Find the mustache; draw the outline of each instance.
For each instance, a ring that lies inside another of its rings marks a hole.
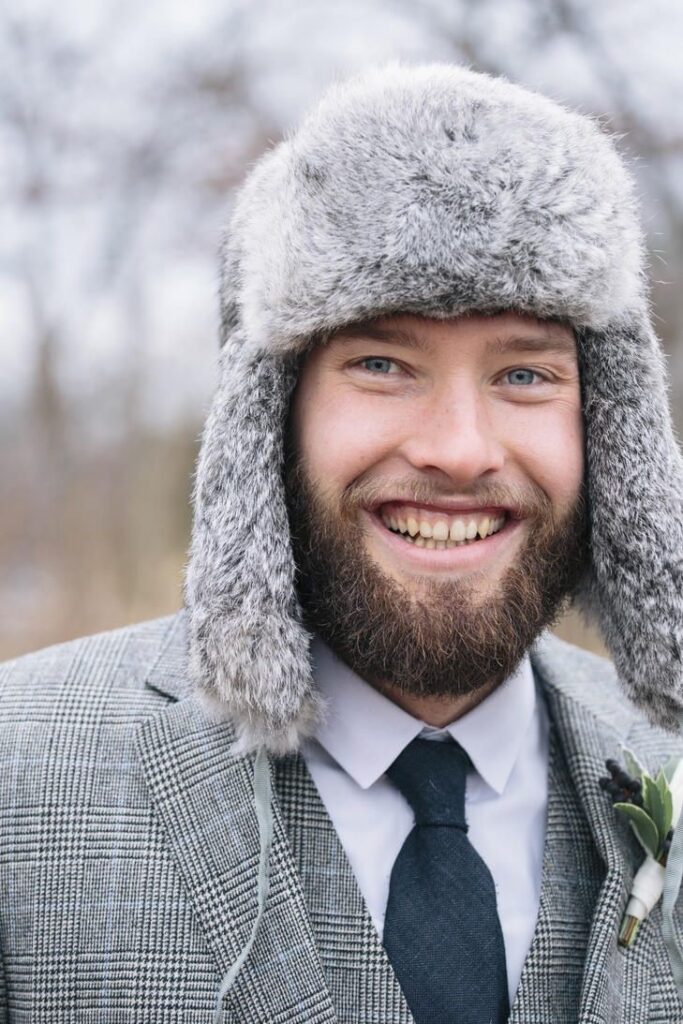
[[[456,492],[437,485],[431,480],[409,477],[387,481],[357,479],[347,486],[340,499],[340,509],[343,515],[352,514],[361,509],[374,508],[388,501],[401,501],[407,503],[438,505],[442,503],[467,501],[474,505],[504,507],[516,518],[550,517],[553,511],[552,502],[542,489],[531,482],[526,486],[496,483],[482,483]]]

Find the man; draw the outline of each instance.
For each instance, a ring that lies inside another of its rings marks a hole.
[[[661,356],[650,323],[631,183],[609,139],[592,123],[514,85],[453,67],[387,68],[331,90],[294,136],[265,156],[250,175],[238,201],[223,256],[221,376],[198,462],[193,537],[181,613],[164,619],[51,648],[5,666],[2,684],[1,930],[5,1019],[53,1021],[411,1022],[677,1022],[683,1016],[657,906],[628,950],[616,941],[641,849],[598,785],[605,763],[628,745],[652,771],[683,747],[676,733],[682,706],[683,471],[667,408]],[[544,632],[568,596],[600,625],[617,667],[561,642]]]

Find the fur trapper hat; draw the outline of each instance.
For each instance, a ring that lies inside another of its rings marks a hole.
[[[576,601],[601,629],[627,694],[657,724],[676,728],[683,706],[683,467],[668,411],[663,359],[650,321],[643,246],[632,182],[610,138],[595,121],[507,81],[448,64],[413,67],[392,65],[332,88],[292,136],[267,153],[252,170],[240,193],[222,253],[222,346],[219,384],[205,429],[196,475],[194,527],[184,595],[190,615],[190,670],[195,684],[218,715],[235,721],[244,750],[263,745],[276,754],[294,750],[318,721],[321,706],[312,681],[308,634],[301,624],[282,475],[284,426],[296,375],[294,358],[316,336],[355,321],[394,312],[445,318],[469,312],[492,313],[510,310],[569,321],[577,335],[584,407],[591,552],[591,572]]]

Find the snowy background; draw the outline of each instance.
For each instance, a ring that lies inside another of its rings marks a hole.
[[[211,0],[90,0],[5,0],[0,15],[0,469],[3,501],[0,522],[0,658],[41,645],[172,611],[181,606],[180,583],[190,527],[189,491],[201,424],[210,398],[216,363],[216,248],[235,186],[251,163],[286,132],[329,81],[387,59],[456,61],[518,80],[604,120],[638,177],[651,253],[654,307],[672,378],[672,399],[679,432],[683,424],[683,4],[675,0],[410,0],[236,2]],[[563,634],[593,645],[594,637],[567,621]]]

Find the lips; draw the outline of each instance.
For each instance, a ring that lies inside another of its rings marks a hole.
[[[518,548],[523,522],[510,515],[505,516],[502,527],[482,538],[477,534],[476,538],[462,541],[442,540],[424,536],[419,532],[412,537],[409,532],[404,533],[387,525],[379,511],[365,513],[370,531],[395,566],[412,573],[457,573],[476,571],[491,566],[502,558],[506,560]]]

